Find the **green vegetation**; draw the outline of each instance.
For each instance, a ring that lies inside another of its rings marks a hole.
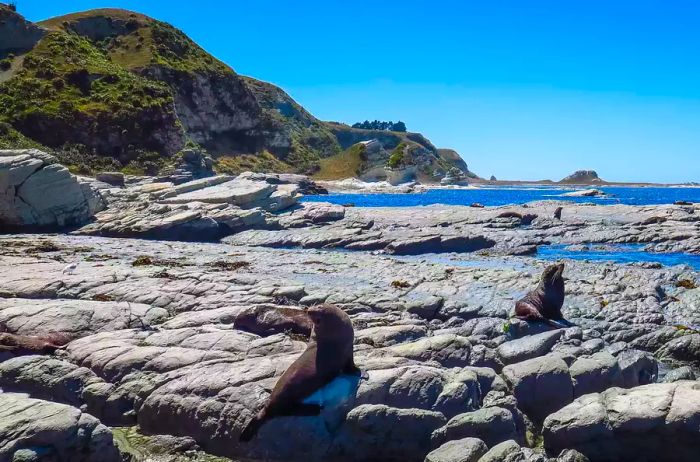
[[[163,84],[129,72],[111,62],[106,55],[86,38],[71,33],[50,32],[24,57],[22,69],[0,86],[0,121],[10,124],[18,131],[44,145],[57,148],[67,142],[102,147],[108,139],[128,140],[130,144],[142,146],[152,144],[153,128],[151,124],[157,121],[174,123],[173,101],[169,88]],[[132,159],[127,146],[116,146],[117,152],[126,163]]]
[[[308,173],[317,169],[320,159],[335,155],[340,151],[340,147],[335,137],[324,123],[319,121],[278,87],[249,77],[243,77],[245,83],[263,109],[263,113],[267,123],[276,129],[287,133],[291,140],[291,151],[284,160],[289,165],[293,166],[295,171]]]
[[[400,167],[404,162],[404,157],[408,146],[405,142],[401,142],[393,151],[387,163],[387,166],[394,169]]]
[[[10,124],[4,122],[0,122],[0,149],[26,149],[33,148],[47,150],[47,148],[23,135],[12,127]]]
[[[153,442],[153,437],[145,435],[140,432],[138,427],[115,427],[111,428],[114,441],[121,453],[130,455],[130,460],[138,461],[145,460],[167,460],[173,462],[230,462],[230,459],[214,456],[201,451],[187,451],[187,454],[171,453],[166,446]]]
[[[407,130],[405,123],[401,121],[395,123],[391,121],[388,122],[384,121],[375,120],[371,122],[367,120],[363,122],[359,122],[352,125],[352,128],[355,128],[371,130],[384,130],[400,132],[406,132]]]
[[[360,175],[365,158],[365,145],[359,143],[352,146],[346,150],[334,156],[319,160],[319,171],[314,174],[314,178],[322,180],[334,180],[355,177]]]
[[[97,9],[49,19],[38,24],[49,31],[29,51],[0,61],[0,148],[32,147],[56,150],[55,155],[73,172],[88,175],[107,170],[143,175],[165,174],[171,171],[178,161],[177,153],[191,136],[199,139],[215,158],[217,172],[235,174],[243,171],[315,173],[318,178],[344,178],[360,175],[364,169],[382,165],[368,165],[361,147],[353,147],[357,142],[377,138],[388,151],[395,146],[387,165],[394,168],[413,163],[423,164],[436,149],[419,134],[407,133],[404,122],[367,121],[357,124],[358,128],[319,121],[278,87],[255,79],[239,76],[228,66],[210,55],[175,27],[140,14],[120,9]],[[445,169],[449,161],[429,160],[429,172]],[[217,121],[238,118],[247,122],[216,127]],[[213,116],[211,132],[200,135],[199,131],[206,131],[212,110],[221,112]]]
[[[288,173],[293,171],[292,167],[277,158],[267,151],[263,151],[261,154],[251,155],[222,156],[215,160],[214,170],[218,173],[236,175],[245,171],[273,173]]]
[[[110,58],[116,64],[129,69],[133,69],[156,65],[183,72],[204,72],[225,74],[233,72],[228,66],[216,59],[188,38],[182,31],[168,24],[131,11],[111,8],[105,8],[70,14],[40,22],[41,26],[57,31],[71,32],[78,31],[86,21],[93,21],[98,18],[108,18],[114,30],[102,40],[96,43]]]

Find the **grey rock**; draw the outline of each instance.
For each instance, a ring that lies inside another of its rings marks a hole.
[[[105,204],[100,194],[88,184],[83,182],[45,153],[28,148],[27,150],[0,150],[0,224],[9,227],[63,227],[83,224],[97,212],[104,208]]]
[[[491,407],[481,409],[471,412],[460,414],[452,418],[445,426],[438,429],[432,435],[432,443],[435,448],[446,441],[469,437],[482,439],[489,447],[507,440],[518,438],[516,427],[512,413],[505,409],[497,407]]]
[[[469,364],[469,360],[471,349],[471,344],[467,338],[450,334],[443,334],[420,339],[414,342],[403,343],[386,349],[392,356],[399,356],[412,359],[423,362],[428,361],[435,361],[445,367],[463,367]]]
[[[0,393],[0,460],[68,460],[78,462],[121,462],[121,455],[113,443],[111,431],[92,416],[70,406],[29,398],[22,394],[8,393]]]
[[[573,449],[569,449],[561,452],[557,458],[557,462],[589,462],[589,460],[586,456],[579,452]]]
[[[617,355],[617,360],[622,374],[624,387],[629,388],[647,384],[655,382],[658,375],[658,362],[651,354],[638,350],[625,350]]]
[[[651,384],[630,389],[612,388],[602,393],[582,396],[569,405],[546,418],[543,429],[544,445],[548,452],[557,453],[565,449],[576,449],[591,460],[660,460],[691,461],[696,460],[700,445],[698,435],[700,419],[700,385],[696,382],[678,382],[667,384]]]
[[[686,380],[696,380],[697,376],[691,367],[687,366],[682,366],[684,367],[677,368],[667,373],[663,378],[663,382],[669,383]]]
[[[522,411],[535,420],[543,420],[546,416],[568,404],[573,400],[573,384],[566,364],[558,355],[551,354],[546,356],[529,360],[504,367],[502,375],[512,390]]]
[[[564,332],[563,328],[552,331],[524,337],[506,342],[502,344],[498,347],[498,353],[500,358],[504,365],[512,364],[545,355],[550,352],[555,343],[560,339]]]
[[[480,460],[481,456],[485,454],[488,448],[482,440],[475,438],[464,438],[462,439],[449,441],[438,448],[430,452],[425,458],[425,462],[476,462]]]
[[[624,386],[625,383],[622,372],[615,357],[606,352],[601,352],[588,357],[582,357],[577,359],[571,366],[569,370],[574,386],[574,397],[578,397],[585,394],[602,391],[608,388],[616,386]]]
[[[95,176],[96,180],[106,183],[113,186],[124,186],[125,182],[125,177],[123,173],[119,172],[102,172]]]
[[[694,364],[700,364],[700,333],[694,333],[696,334],[685,335],[679,338],[670,341],[661,348],[658,353],[660,357],[677,363],[682,362],[690,362]]]
[[[521,452],[520,444],[513,440],[508,440],[493,446],[477,461],[480,462],[502,462],[506,461],[515,462],[517,457]]]
[[[324,223],[343,219],[345,216],[345,207],[338,205],[327,203],[305,203],[304,205],[302,214],[304,218],[309,220],[313,223]]]
[[[128,414],[133,411],[133,402],[119,397],[115,386],[102,380],[88,368],[80,367],[63,360],[42,356],[20,356],[0,363],[0,387],[6,392],[20,392],[27,393],[32,397],[66,404],[83,409],[107,424],[114,425],[127,425],[133,423],[133,418],[129,418]]]
[[[340,442],[337,449],[328,453],[330,458],[343,454],[355,460],[418,461],[422,461],[429,449],[430,443],[430,432],[445,422],[444,417],[438,413],[414,409],[396,409],[381,405],[363,405],[352,410],[347,416],[340,438]]]

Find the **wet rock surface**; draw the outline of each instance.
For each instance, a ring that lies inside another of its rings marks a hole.
[[[278,179],[212,177],[178,185],[141,184],[109,189],[112,199],[97,221],[71,234],[21,234],[0,236],[0,325],[6,334],[32,336],[64,335],[68,343],[48,354],[7,354],[0,359],[0,396],[19,396],[63,407],[111,426],[138,426],[141,432],[155,436],[181,458],[200,450],[236,460],[549,460],[635,460],[638,440],[649,453],[660,454],[669,437],[678,449],[673,460],[692,461],[697,454],[698,350],[696,290],[697,273],[688,267],[573,261],[566,262],[566,297],[562,312],[574,326],[560,329],[510,318],[516,301],[536,286],[546,263],[531,257],[512,256],[528,246],[554,242],[574,245],[596,237],[599,242],[673,242],[690,250],[698,227],[696,215],[679,206],[646,207],[565,205],[562,220],[550,221],[556,203],[531,204],[526,208],[426,207],[400,210],[356,208],[303,203],[275,213],[258,205],[248,209],[230,202],[231,194],[259,204],[295,181]],[[266,423],[251,443],[240,443],[238,435],[263,403],[287,366],[302,352],[311,330],[303,308],[319,302],[335,303],[350,315],[355,329],[355,362],[367,375],[340,406],[323,409],[319,416],[279,417]],[[151,236],[154,229],[177,229],[152,220],[152,207],[168,207],[163,216],[194,207],[206,218],[223,211],[258,214],[261,221],[216,243],[100,237],[111,226],[120,227],[117,235]],[[192,202],[189,195],[219,186],[208,202]],[[527,227],[507,211],[538,216]],[[95,437],[79,440],[80,454],[89,454]],[[649,217],[662,215],[669,219],[639,225]],[[145,204],[142,218],[136,218],[138,204]]]

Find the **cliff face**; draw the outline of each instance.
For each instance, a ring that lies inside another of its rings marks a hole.
[[[83,172],[122,168],[129,173],[157,173],[174,163],[173,156],[187,146],[201,146],[217,159],[217,163],[233,173],[238,169],[319,172],[320,160],[333,157],[360,141],[379,140],[383,152],[360,167],[381,171],[394,149],[402,144],[406,154],[397,168],[412,167],[419,178],[436,180],[453,166],[466,171],[466,164],[452,151],[438,150],[420,134],[353,129],[346,125],[321,122],[276,86],[240,75],[202,49],[182,32],[168,24],[137,13],[116,9],[98,9],[52,18],[36,24],[27,21],[10,7],[0,4],[0,147],[41,147],[57,149],[62,162]]]
[[[32,49],[37,42],[46,34],[45,30],[26,20],[15,12],[12,8],[0,4],[0,37],[4,37],[0,44],[0,59],[5,59],[10,54],[16,55],[24,53]]]

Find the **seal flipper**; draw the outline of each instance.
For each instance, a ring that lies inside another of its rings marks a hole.
[[[283,408],[278,410],[276,413],[277,416],[315,416],[319,415],[324,406],[313,403],[305,403],[301,402],[288,405]]]
[[[282,416],[318,416],[323,408],[317,404],[299,403],[296,403],[276,409],[273,415],[269,415],[266,413],[261,413],[255,416],[248,424],[239,437],[239,441],[244,442],[248,442],[255,436],[262,425],[268,420],[273,417]]]
[[[244,442],[249,442],[257,433],[259,429],[262,425],[267,419],[264,415],[260,414],[254,416],[247,425],[242,432],[239,437],[239,441]]]
[[[342,372],[345,374],[357,376],[364,380],[368,380],[369,376],[367,372],[362,370],[354,364],[354,360],[352,358],[344,368]]]

